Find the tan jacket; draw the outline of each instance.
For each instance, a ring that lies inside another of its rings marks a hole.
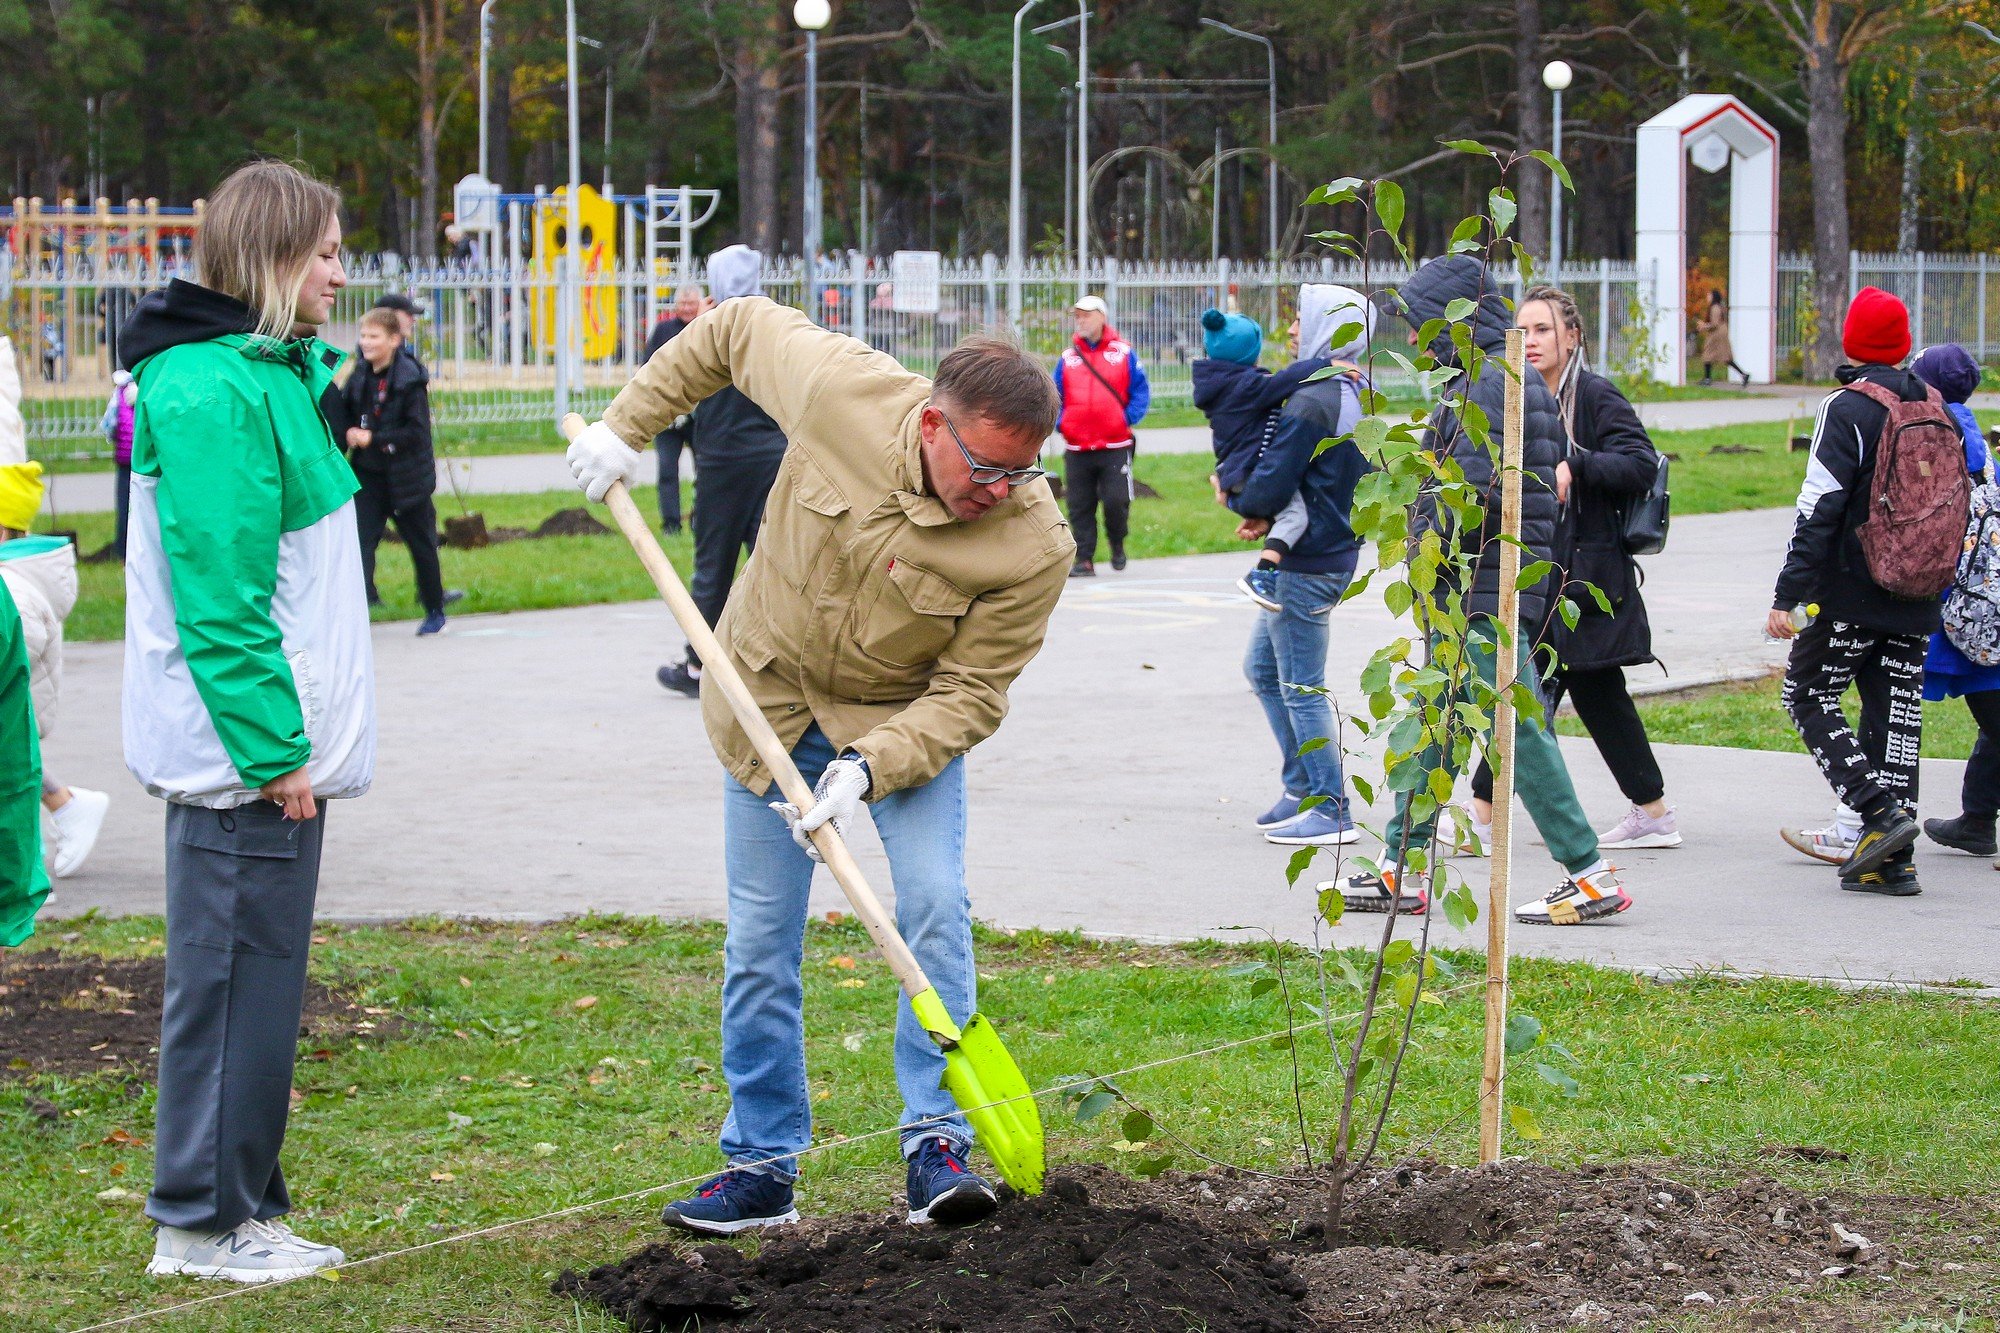
[[[653,356],[604,413],[604,421],[635,450],[646,449],[657,432],[717,389],[732,383],[773,417],[791,443],[768,499],[754,554],[733,590],[717,633],[781,740],[790,749],[815,720],[837,750],[855,749],[867,759],[872,779],[871,800],[927,781],[998,728],[1012,682],[1039,650],[1074,554],[1074,543],[1045,480],[1021,488],[975,522],[959,522],[924,488],[918,418],[931,393],[931,382],[856,339],[821,329],[799,312],[757,296],[730,300],[697,318]],[[771,780],[719,691],[703,692],[703,715],[712,743],[730,773],[753,792],[764,793]]]

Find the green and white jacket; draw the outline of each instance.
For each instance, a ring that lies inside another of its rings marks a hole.
[[[371,785],[375,743],[372,652],[352,497],[357,484],[317,405],[341,356],[315,337],[281,342],[235,331],[248,325],[248,309],[220,294],[179,281],[143,301],[124,337],[138,383],[128,541],[123,730],[126,764],[149,792],[172,802],[227,809],[259,799],[261,785],[302,765],[321,799],[359,797]]]

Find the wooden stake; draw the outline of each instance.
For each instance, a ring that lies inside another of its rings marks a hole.
[[[1508,928],[1510,920],[1511,837],[1516,717],[1509,690],[1519,675],[1519,576],[1523,439],[1524,333],[1512,328],[1506,334],[1506,385],[1502,440],[1501,533],[1511,540],[1501,543],[1495,674],[1498,696],[1493,725],[1494,779],[1488,924],[1484,1070],[1481,1088],[1480,1159],[1483,1164],[1496,1162],[1501,1154],[1504,1101],[1505,1049],[1508,991]]]

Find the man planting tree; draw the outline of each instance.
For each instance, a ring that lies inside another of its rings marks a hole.
[[[733,1104],[719,1137],[729,1168],[662,1214],[670,1226],[721,1234],[796,1221],[797,1154],[810,1143],[800,968],[817,827],[844,828],[867,802],[891,863],[898,927],[956,1023],[974,1012],[975,973],[963,855],[966,827],[965,753],[999,726],[1012,682],[1039,649],[1075,548],[1036,460],[1059,406],[1048,374],[1009,342],[969,337],[940,361],[935,382],[909,372],[888,356],[761,297],[744,297],[702,314],[652,358],[568,452],[573,474],[593,501],[632,476],[656,432],[709,395],[731,384],[774,418],[791,444],[766,507],[763,533],[717,627],[718,639],[815,794],[809,813],[764,801],[772,780],[719,690],[702,690],[704,724],[726,770],[724,823],[728,910],[722,1028],[724,1069]],[[994,1208],[994,1190],[965,1165],[973,1134],[940,1084],[946,1061],[907,1007],[900,1008],[894,1050],[912,1222],[972,1220]]]

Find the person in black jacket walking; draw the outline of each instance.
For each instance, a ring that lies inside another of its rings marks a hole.
[[[1872,579],[1858,532],[1870,514],[1878,442],[1888,418],[1888,409],[1865,394],[1844,387],[1825,398],[1818,412],[1807,473],[1797,503],[1795,527],[1765,627],[1770,636],[1794,640],[1780,695],[1806,746],[1843,802],[1863,818],[1859,835],[1838,874],[1843,889],[1905,897],[1921,891],[1914,867],[1923,667],[1929,636],[1941,623],[1941,603],[1934,597],[1915,599],[1893,595]],[[1843,323],[1843,352],[1853,361],[1836,372],[1843,387],[1865,380],[1913,402],[1928,396],[1923,380],[1899,366],[1912,349],[1908,312],[1898,297],[1867,286],[1855,295]],[[1859,734],[1850,725],[1840,700],[1850,684],[1857,686],[1862,706]],[[1802,835],[1786,829],[1783,836],[1796,848]]]
[[[786,436],[771,417],[734,386],[726,386],[698,404],[692,416],[693,445],[696,473],[693,523],[695,554],[690,594],[711,627],[719,621],[727,602],[740,556],[754,549],[768,493],[775,481],[787,446]],[[732,245],[709,257],[708,272],[712,296],[716,303],[760,293],[762,254],[744,245]],[[702,664],[691,644],[682,660],[659,667],[655,677],[664,688],[698,698]]]
[[[1576,604],[1579,619],[1572,630],[1557,613],[1544,614],[1538,640],[1555,654],[1542,679],[1549,708],[1556,708],[1566,693],[1631,807],[1621,822],[1598,837],[1602,849],[1674,848],[1682,843],[1673,808],[1667,803],[1663,776],[1625,678],[1624,668],[1655,661],[1636,561],[1625,551],[1620,530],[1624,505],[1647,492],[1658,472],[1659,456],[1631,404],[1610,380],[1587,369],[1587,344],[1579,310],[1573,296],[1552,286],[1536,286],[1525,293],[1514,322],[1524,331],[1526,359],[1557,399],[1569,445],[1554,475],[1559,509],[1554,561],[1562,575],[1560,594]],[[1482,848],[1490,842],[1492,775],[1484,761],[1473,779],[1473,831]],[[1611,604],[1609,614],[1601,610],[1584,584],[1595,586]]]
[[[375,554],[387,522],[392,519],[411,558],[425,618],[416,633],[424,637],[444,630],[446,601],[437,548],[437,520],[432,498],[436,481],[426,370],[407,352],[394,309],[378,306],[362,315],[360,335],[361,360],[339,393],[336,437],[346,445],[359,487],[354,501],[369,603],[381,602],[374,583]]]
[[[1472,338],[1488,359],[1468,389],[1463,374],[1446,389],[1448,398],[1460,392],[1493,423],[1491,444],[1475,441],[1446,402],[1431,413],[1425,447],[1456,462],[1468,484],[1485,495],[1481,530],[1468,535],[1451,531],[1452,518],[1430,497],[1419,503],[1410,538],[1414,541],[1433,531],[1477,554],[1464,602],[1468,623],[1468,656],[1489,687],[1496,677],[1498,649],[1496,627],[1500,588],[1500,433],[1508,375],[1501,359],[1512,315],[1495,278],[1482,262],[1470,256],[1450,256],[1426,263],[1400,290],[1399,312],[1415,335],[1429,319],[1442,319],[1454,300],[1473,302]],[[1516,920],[1535,924],[1573,925],[1626,911],[1632,904],[1584,815],[1554,735],[1547,726],[1524,716],[1517,724],[1515,755],[1518,790],[1551,854],[1567,874],[1551,893],[1515,908]],[[1566,445],[1556,400],[1538,376],[1524,380],[1521,531],[1523,566],[1554,554],[1557,521],[1556,474]],[[1401,792],[1387,830],[1384,873],[1351,876],[1338,884],[1349,909],[1422,911],[1428,908],[1426,876],[1398,864],[1414,849],[1430,854],[1437,814],[1415,815],[1409,792]],[[1547,580],[1521,590],[1514,639],[1524,681],[1535,682],[1530,647],[1550,599]],[[1443,364],[1459,365],[1448,326],[1437,334],[1431,349]],[[1451,770],[1451,758],[1434,749],[1422,757],[1423,768]]]
[[[680,481],[680,456],[684,449],[692,449],[692,416],[678,420],[656,436],[654,444],[659,458],[657,495],[663,534],[671,536],[681,532],[683,521]],[[654,326],[644,347],[644,360],[649,361],[656,352],[680,332],[711,304],[698,287],[688,286],[680,289],[672,307]]]

